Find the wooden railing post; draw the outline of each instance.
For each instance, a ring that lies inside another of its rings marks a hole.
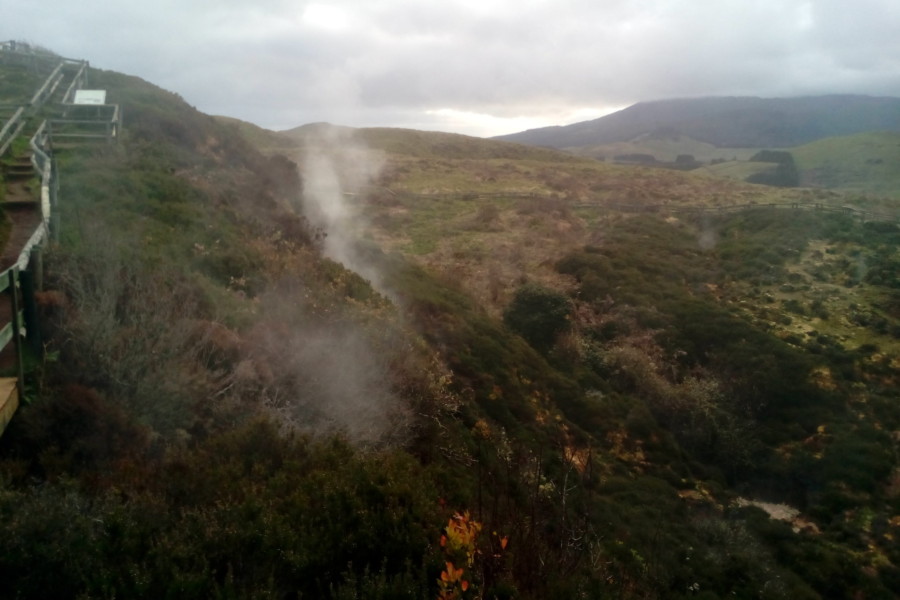
[[[21,298],[23,317],[25,328],[25,340],[34,356],[40,357],[42,346],[35,292],[37,281],[35,265],[40,263],[40,250],[36,248],[32,251],[29,269],[20,272]]]
[[[32,251],[29,264],[29,270],[32,274],[33,287],[35,291],[43,291],[43,276],[44,272],[43,265],[43,257],[42,246],[36,246]]]
[[[20,397],[24,397],[24,372],[23,345],[21,339],[21,329],[19,319],[19,314],[20,308],[18,283],[19,275],[19,270],[17,266],[8,270],[9,284],[9,291],[11,299],[12,311],[12,318],[13,340],[16,357],[16,371],[17,383]]]

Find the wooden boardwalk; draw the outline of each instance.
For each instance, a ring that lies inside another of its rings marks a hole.
[[[0,157],[12,150],[16,154],[5,159],[2,168],[2,210],[8,223],[9,233],[0,254],[0,373],[13,375],[0,378],[0,434],[4,431],[19,406],[24,388],[23,358],[27,343],[39,348],[38,331],[34,301],[34,283],[40,280],[39,265],[34,253],[47,238],[51,207],[55,207],[54,165],[48,149],[45,120],[28,142],[25,152],[15,142],[22,139],[23,131],[45,112],[46,103],[64,101],[78,83],[76,79],[84,73],[84,65],[75,73],[70,61],[56,57],[39,57],[11,51],[4,46],[0,51],[3,62],[17,59],[43,61],[50,73],[31,98],[14,110],[5,110],[6,119],[0,126]],[[65,89],[66,78],[71,76],[71,81]]]
[[[0,377],[0,435],[19,406],[24,385],[23,358],[26,346],[39,353],[41,348],[34,290],[42,281],[40,247],[57,232],[55,225],[58,218],[56,166],[51,151],[55,137],[69,144],[94,143],[98,140],[117,141],[122,119],[119,105],[75,105],[76,92],[87,84],[88,63],[37,51],[27,44],[16,42],[0,42],[0,64],[25,65],[36,72],[49,73],[30,99],[21,98],[19,105],[0,105],[0,158],[16,147],[16,155],[5,160],[3,167],[3,190],[2,209],[9,223],[8,239],[0,252],[0,374],[14,373],[14,377]],[[24,151],[14,143],[29,134],[28,150]],[[44,119],[36,131],[24,133],[37,119]],[[48,116],[55,111],[56,119]]]
[[[24,156],[13,159],[12,163],[4,169],[4,179],[6,186],[2,204],[3,212],[10,224],[10,232],[5,246],[0,254],[0,271],[4,271],[15,264],[18,260],[21,252],[42,220],[40,201],[40,183],[31,161],[30,153]]]
[[[0,380],[0,434],[4,431],[15,413],[20,403],[20,396],[16,377],[2,377]]]

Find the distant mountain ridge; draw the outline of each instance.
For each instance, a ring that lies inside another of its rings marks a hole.
[[[665,100],[639,103],[623,110],[597,119],[564,126],[545,127],[497,137],[492,139],[557,148],[578,148],[631,140],[642,135],[683,135],[720,147],[789,147],[804,144],[828,137],[875,131],[900,131],[900,98],[851,95],[830,95],[824,96],[791,98],[715,97]]]

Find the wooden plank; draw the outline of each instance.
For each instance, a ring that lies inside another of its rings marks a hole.
[[[64,138],[81,139],[105,139],[109,137],[107,134],[86,134],[64,133],[60,133],[54,132],[53,137],[56,139]]]
[[[0,156],[6,153],[7,150],[14,140],[20,133],[26,124],[25,121],[20,121],[16,129],[6,141],[0,147]]]
[[[4,431],[18,408],[20,401],[20,396],[16,378],[10,378],[0,378],[0,435]]]
[[[58,66],[54,69],[43,85],[33,96],[29,104],[33,107],[40,107],[45,102],[46,98],[43,97],[49,87],[58,84],[57,76],[64,66],[64,63],[60,62]]]
[[[12,321],[6,324],[0,331],[0,350],[6,347],[12,339],[14,335],[14,330]]]
[[[14,267],[11,267],[5,271],[0,272],[0,293],[6,291],[9,287],[9,279],[8,272]]]
[[[15,138],[25,126],[25,120],[21,118],[24,112],[24,107],[20,107],[15,113],[6,123],[0,131],[0,155],[4,154]]]
[[[94,119],[52,119],[51,121],[54,126],[64,125],[68,124],[73,125],[104,125],[111,122],[114,122],[114,116],[105,117],[101,115]]]
[[[24,107],[20,106],[16,112],[9,118],[7,122],[0,131],[0,139],[7,134],[9,129],[13,127],[14,125],[20,118],[24,112]]]

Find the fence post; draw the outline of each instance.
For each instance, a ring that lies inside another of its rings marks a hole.
[[[35,265],[40,263],[39,259],[35,260],[39,255],[39,251],[34,249],[31,256],[31,263],[28,270],[20,272],[23,317],[25,328],[25,340],[34,355],[39,357],[42,349],[42,345],[35,294],[36,284],[36,272]]]
[[[42,245],[37,245],[33,247],[30,255],[29,270],[32,274],[33,287],[35,291],[43,291],[43,258]]]
[[[51,157],[50,205],[50,216],[48,225],[50,241],[58,243],[60,236],[60,216],[58,207],[59,173]],[[42,290],[42,282],[38,287]]]
[[[21,332],[19,317],[20,304],[18,295],[19,291],[18,288],[19,270],[16,266],[8,271],[9,283],[9,290],[11,295],[12,313],[13,337],[14,348],[16,356],[16,373],[19,397],[24,399],[24,376],[23,345],[20,338]]]

